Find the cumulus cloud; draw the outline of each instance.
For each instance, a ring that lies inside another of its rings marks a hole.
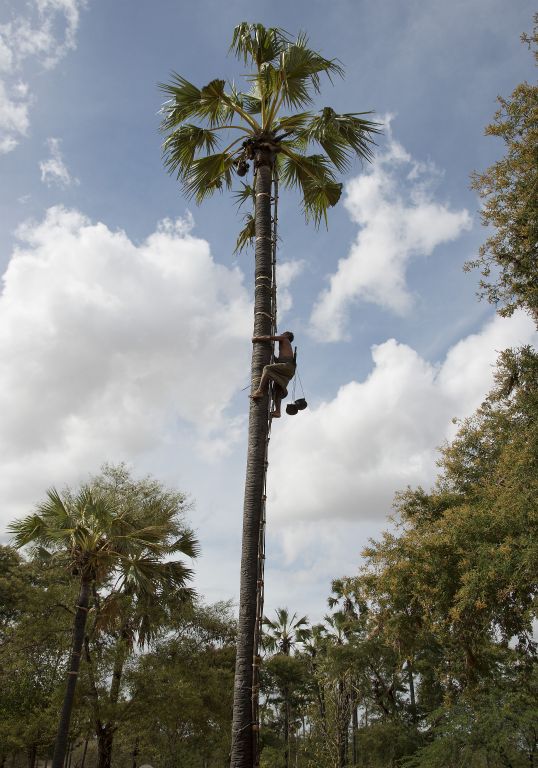
[[[333,400],[321,403],[284,422],[274,432],[272,440],[270,510],[281,529],[288,557],[296,556],[299,533],[307,521],[309,528],[318,522],[324,527],[336,520],[359,521],[382,520],[390,510],[394,492],[409,485],[430,486],[436,475],[436,447],[453,436],[455,428],[452,418],[468,416],[477,408],[493,382],[493,368],[498,351],[509,346],[538,342],[538,336],[528,315],[519,313],[508,319],[496,317],[485,325],[479,333],[468,336],[453,346],[440,364],[433,365],[408,346],[391,339],[372,348],[373,369],[365,381],[351,381],[340,388]]]
[[[348,312],[351,304],[360,300],[375,303],[399,315],[407,314],[414,301],[406,282],[406,270],[412,258],[430,256],[438,245],[454,240],[465,230],[471,228],[471,218],[467,210],[451,210],[449,206],[435,199],[435,187],[440,174],[433,164],[417,162],[392,136],[388,121],[388,144],[386,150],[378,155],[372,168],[351,181],[346,188],[345,205],[353,221],[359,225],[359,231],[347,257],[339,260],[337,270],[330,278],[329,287],[319,295],[311,316],[311,327],[315,335],[326,341],[338,341],[345,337]]]
[[[252,309],[239,269],[215,264],[206,241],[191,235],[191,220],[165,221],[142,243],[136,246],[125,233],[91,221],[77,211],[54,206],[42,221],[26,223],[18,232],[20,242],[5,272],[0,300],[0,410],[3,419],[0,434],[0,495],[4,514],[14,517],[10,501],[21,500],[59,478],[64,482],[98,467],[103,460],[128,459],[173,440],[179,425],[189,435],[186,450],[221,456],[238,437],[240,426],[225,410],[248,374],[248,333]]]
[[[23,96],[19,96],[14,88],[11,89],[11,94],[9,94],[5,83],[0,79],[0,154],[6,154],[14,149],[18,143],[19,137],[26,135],[29,127],[29,101]]]
[[[292,308],[293,304],[292,295],[290,291],[291,283],[303,272],[305,264],[305,260],[301,259],[281,263],[277,265],[278,305],[278,313],[281,320],[282,316]]]
[[[34,0],[26,5],[26,14],[17,16],[8,23],[0,25],[0,154],[12,151],[29,130],[29,112],[32,100],[28,84],[20,79],[20,74],[28,60],[35,60],[47,69],[52,69],[68,52],[76,47],[76,36],[80,19],[80,10],[85,6],[85,0]],[[60,25],[63,31],[59,37],[58,30]]]
[[[41,174],[41,181],[50,187],[57,186],[64,189],[72,185],[79,185],[79,180],[71,175],[65,163],[60,147],[60,139],[51,137],[47,141],[47,146],[49,150],[49,157],[39,163]]]

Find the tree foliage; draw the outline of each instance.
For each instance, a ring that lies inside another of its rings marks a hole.
[[[486,128],[486,135],[497,137],[503,141],[505,149],[503,157],[484,171],[473,174],[472,185],[483,200],[482,221],[485,226],[493,227],[493,231],[480,250],[479,258],[466,264],[467,268],[480,267],[484,278],[481,282],[482,295],[498,307],[501,315],[510,315],[519,306],[529,311],[538,324],[538,152],[538,85],[524,82],[516,87],[509,98],[499,97],[499,108],[492,123]],[[529,47],[538,62],[538,13],[534,17],[535,26],[531,36],[523,35],[522,39]]]

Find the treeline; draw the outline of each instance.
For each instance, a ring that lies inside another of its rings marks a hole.
[[[183,765],[221,764],[217,759],[229,749],[235,627],[229,604],[202,605],[189,585],[192,575],[188,561],[197,555],[197,543],[185,520],[188,505],[183,494],[167,490],[151,477],[135,481],[124,467],[108,466],[77,493],[52,491],[35,513],[12,526],[18,544],[30,544],[28,560],[9,546],[0,549],[0,765],[36,767],[52,759],[56,742],[66,739],[65,765],[107,768],[112,764],[133,766],[149,761],[159,765]],[[63,728],[60,716],[69,702],[66,682],[73,673],[73,652],[84,580],[89,579],[89,593],[69,728]]]
[[[407,766],[411,768],[528,768],[538,761],[538,674],[533,623],[536,619],[538,556],[538,353],[527,347],[502,353],[493,390],[474,416],[461,423],[456,438],[441,451],[439,478],[431,492],[410,488],[396,496],[394,528],[367,547],[359,575],[334,580],[325,622],[314,625],[283,608],[265,620],[261,689],[261,765],[265,768],[325,768]],[[235,630],[230,605],[202,606],[188,585],[191,574],[177,553],[196,555],[195,542],[185,520],[185,497],[165,490],[155,480],[134,481],[123,467],[107,467],[88,487],[113,496],[117,508],[144,523],[126,560],[96,574],[90,601],[68,744],[67,768],[134,768],[143,764],[211,768],[227,765],[230,744]],[[81,573],[66,560],[61,566],[40,544],[26,561],[11,547],[0,549],[0,764],[33,768],[51,758],[65,687]],[[173,536],[162,541],[162,519],[173,520]],[[63,505],[76,504],[78,496],[65,492]],[[63,551],[51,530],[51,551]],[[101,539],[111,540],[111,532],[100,531]]]
[[[362,766],[370,768],[400,765],[416,768],[467,767],[516,768],[535,765],[538,758],[538,674],[533,623],[536,619],[538,559],[538,355],[529,348],[503,353],[498,369],[496,387],[476,414],[462,424],[455,440],[442,451],[440,476],[432,492],[409,489],[396,497],[396,532],[386,533],[364,551],[365,563],[357,577],[334,580],[329,604],[333,609],[323,624],[312,626],[282,609],[268,626],[268,649],[276,647],[277,653],[269,654],[264,664],[265,722],[262,766]]]

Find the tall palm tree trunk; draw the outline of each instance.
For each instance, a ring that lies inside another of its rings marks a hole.
[[[84,577],[81,582],[75,617],[71,658],[66,688],[55,744],[52,764],[52,768],[63,768],[67,748],[69,729],[82,648],[84,639],[90,592],[90,581]]]
[[[253,735],[252,704],[254,637],[256,614],[258,545],[261,518],[266,438],[268,427],[268,395],[264,398],[250,403],[246,477],[245,485],[240,583],[240,595],[234,692],[231,756],[231,768],[252,768],[255,756]],[[274,156],[271,151],[263,149],[257,152],[256,163],[257,170],[255,188],[255,275],[254,336],[271,335],[271,263],[272,259],[271,236],[271,187]],[[270,344],[258,343],[253,344],[251,374],[252,391],[258,386],[264,365],[270,363],[271,349]]]

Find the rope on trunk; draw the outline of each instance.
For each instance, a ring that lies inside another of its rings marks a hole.
[[[258,549],[257,586],[256,616],[253,651],[252,721],[254,749],[254,767],[258,768],[260,760],[260,714],[259,693],[260,689],[259,678],[261,641],[263,628],[264,591],[265,542],[266,520],[267,475],[269,447],[272,421],[270,403],[269,399],[268,425],[264,459],[264,471]],[[271,305],[271,336],[277,335],[277,293],[276,270],[277,242],[278,210],[278,178],[276,164],[273,169],[272,185],[273,189],[271,197],[273,205],[272,218],[272,230],[270,239],[272,244]],[[271,362],[275,361],[274,347],[273,343]]]

